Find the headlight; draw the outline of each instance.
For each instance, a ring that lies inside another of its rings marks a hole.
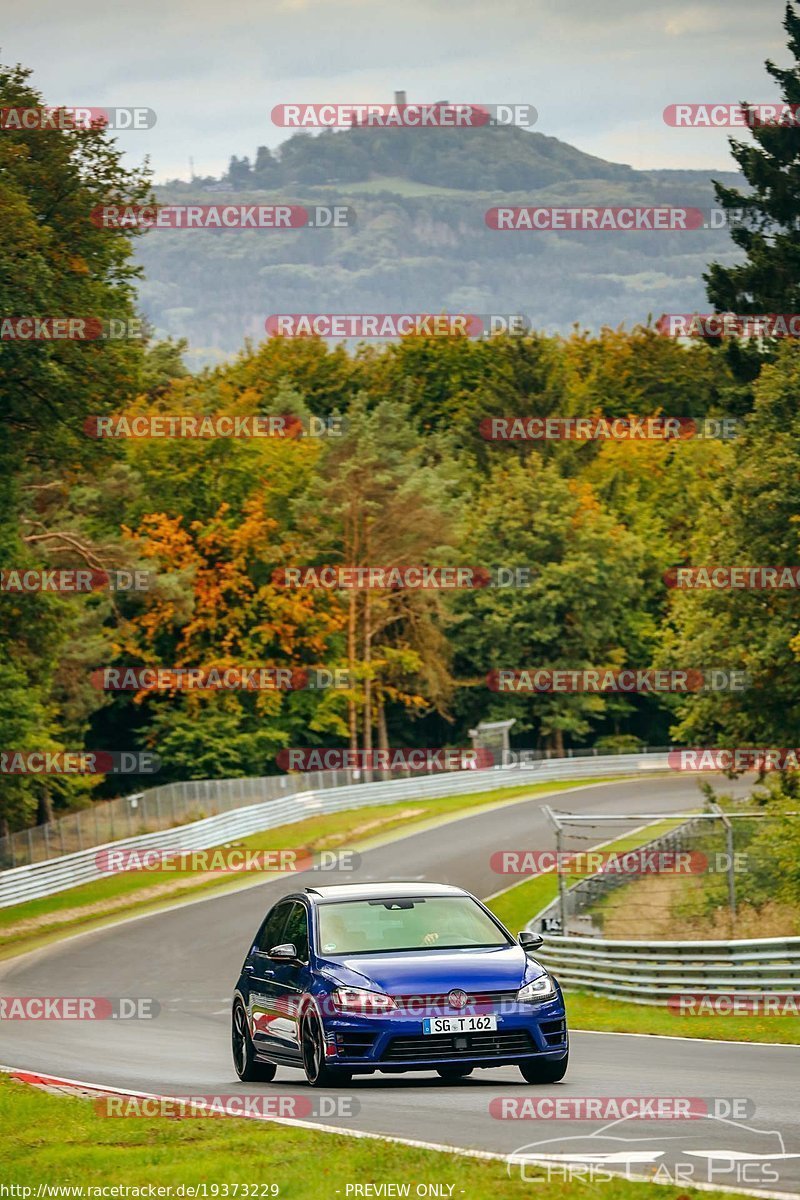
[[[533,981],[522,987],[517,994],[517,1001],[532,1003],[539,1003],[554,998],[556,994],[556,988],[553,980],[548,974],[544,974]]]
[[[341,1012],[352,1013],[358,1013],[362,1015],[373,1015],[383,1013],[396,1008],[395,1002],[389,995],[364,989],[347,989],[341,988],[333,992],[331,998],[334,1009]]]

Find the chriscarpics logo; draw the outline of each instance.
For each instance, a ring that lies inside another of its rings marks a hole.
[[[611,1120],[589,1133],[574,1133],[574,1124],[566,1124],[563,1132],[529,1142],[508,1156],[507,1173],[530,1183],[607,1183],[619,1178],[688,1187],[697,1186],[716,1190],[769,1187],[771,1196],[777,1194],[776,1185],[783,1184],[780,1194],[795,1194],[787,1176],[794,1173],[800,1150],[788,1150],[780,1129],[758,1127],[751,1100],[715,1098],[704,1113],[695,1101],[689,1114],[661,1117],[657,1125],[643,1113]],[[536,1112],[527,1112],[523,1104],[520,1111],[507,1114],[513,1119],[537,1120]],[[554,1118],[545,1105],[542,1115],[549,1120]],[[599,1118],[582,1115],[579,1120],[590,1121]]]

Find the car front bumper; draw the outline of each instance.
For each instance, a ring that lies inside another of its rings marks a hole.
[[[495,1010],[480,1008],[481,1014],[493,1011],[497,1018],[497,1030],[451,1034],[423,1034],[423,1018],[427,1016],[455,1016],[464,1014],[434,1010],[411,1014],[400,1010],[378,1016],[366,1016],[334,1013],[326,1015],[323,1022],[328,1063],[356,1070],[414,1070],[459,1065],[492,1066],[517,1063],[534,1057],[550,1060],[563,1058],[569,1048],[564,1001],[559,997],[541,1004],[508,1003]]]

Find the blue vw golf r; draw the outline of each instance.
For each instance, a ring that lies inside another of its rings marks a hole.
[[[332,1086],[349,1081],[354,1074],[433,1070],[450,1082],[468,1075],[475,1069],[515,1064],[529,1083],[553,1083],[563,1078],[569,1062],[565,1004],[557,981],[530,955],[543,939],[526,931],[516,940],[481,902],[463,889],[441,883],[343,884],[306,889],[283,898],[269,911],[250,946],[235,990],[232,1015],[232,1050],[237,1074],[243,1081],[272,1080],[279,1065],[303,1069],[311,1086]]]

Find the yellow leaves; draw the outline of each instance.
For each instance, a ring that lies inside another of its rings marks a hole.
[[[602,511],[602,507],[591,485],[583,480],[570,480],[568,486],[573,495],[577,498],[579,509],[588,512],[598,513]]]
[[[158,561],[160,572],[182,576],[185,587],[191,588],[191,606],[187,615],[185,598],[164,585],[153,588],[129,623],[127,650],[150,664],[157,658],[168,666],[208,666],[211,661],[242,666],[326,662],[330,656],[330,639],[344,627],[345,613],[339,598],[322,591],[284,589],[271,581],[274,568],[291,558],[289,547],[279,541],[279,523],[267,513],[262,489],[247,499],[239,516],[223,501],[209,520],[194,520],[186,530],[181,517],[173,518],[163,513],[146,514],[136,531],[126,530],[125,535],[136,544],[140,556]],[[259,706],[273,710],[274,702],[259,700]]]

